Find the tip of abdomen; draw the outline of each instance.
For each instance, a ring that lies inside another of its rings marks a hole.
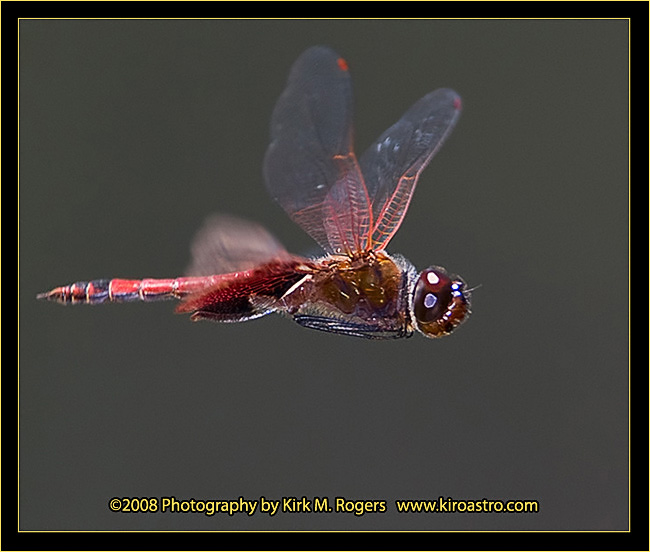
[[[70,300],[66,296],[65,287],[59,287],[54,289],[47,292],[39,293],[35,296],[37,300],[44,300],[57,302],[62,303],[68,302]]]
[[[55,288],[47,292],[37,294],[36,298],[40,300],[46,300],[64,304],[75,303],[95,304],[110,300],[109,295],[109,280],[96,280],[88,282],[77,282],[67,286],[63,286]]]

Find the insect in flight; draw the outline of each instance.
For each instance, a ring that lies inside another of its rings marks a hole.
[[[347,62],[328,47],[311,47],[293,64],[286,87],[272,112],[271,139],[264,161],[266,188],[287,214],[323,248],[327,255],[314,259],[289,254],[275,238],[257,224],[226,216],[216,216],[208,220],[193,242],[193,263],[184,278],[139,280],[107,279],[79,282],[39,294],[38,298],[60,302],[96,304],[105,302],[150,301],[173,298],[182,300],[176,312],[190,313],[193,320],[206,319],[221,322],[247,321],[274,312],[287,315],[304,327],[335,333],[374,339],[410,337],[416,330],[428,337],[439,337],[449,334],[470,315],[470,295],[463,280],[434,265],[419,273],[407,259],[384,251],[404,219],[420,174],[448,136],[461,111],[461,99],[451,89],[439,89],[422,97],[357,160],[352,145],[352,91]]]

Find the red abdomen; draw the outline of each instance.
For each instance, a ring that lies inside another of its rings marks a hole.
[[[160,300],[185,297],[190,294],[195,293],[213,284],[219,276],[210,276],[206,277],[190,277],[170,279],[149,279],[137,280],[115,279],[101,279],[89,281],[81,281],[65,286],[55,288],[51,291],[39,294],[36,298],[65,303],[98,304],[108,302],[156,301]]]

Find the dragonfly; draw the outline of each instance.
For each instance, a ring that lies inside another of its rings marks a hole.
[[[469,317],[471,292],[462,278],[434,265],[420,272],[400,254],[389,254],[385,249],[403,222],[421,173],[452,131],[461,111],[461,99],[452,89],[442,88],[425,95],[371,145],[359,159],[353,151],[352,88],[348,63],[329,47],[315,46],[305,51],[292,66],[285,89],[276,104],[271,118],[271,140],[264,159],[264,175],[267,191],[289,216],[324,249],[324,256],[313,258],[289,253],[274,236],[258,224],[228,215],[216,215],[208,219],[195,237],[192,247],[192,261],[184,277],[161,279],[101,279],[78,282],[38,294],[38,298],[66,304],[89,304],[180,299],[176,312],[190,314],[192,320],[208,320],[226,323],[247,321],[273,313],[285,315],[303,327],[338,334],[373,339],[390,339],[410,337],[417,332],[431,339],[448,335]]]

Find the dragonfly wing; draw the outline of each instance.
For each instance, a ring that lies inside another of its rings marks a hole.
[[[183,313],[192,313],[192,320],[207,319],[223,322],[238,322],[259,317],[281,308],[280,302],[285,293],[306,276],[298,268],[305,261],[298,257],[290,257],[286,260],[276,260],[252,269],[223,275],[215,284],[189,296],[177,307],[176,312]]]
[[[381,324],[349,320],[339,317],[335,317],[312,315],[294,315],[294,320],[300,325],[307,328],[338,334],[377,340],[384,339],[395,339],[409,337],[413,334],[402,328],[384,328]]]
[[[288,214],[295,221],[329,253],[348,253],[366,248],[371,224],[371,215],[369,199],[352,144],[352,95],[350,78],[345,61],[329,48],[313,47],[304,52],[292,66],[287,85],[274,108],[271,124],[271,141],[265,157],[264,170],[267,189]]]
[[[219,214],[208,218],[193,240],[192,249],[192,261],[186,272],[187,276],[204,276],[229,273],[248,270],[272,260],[281,260],[290,258],[290,254],[285,249],[269,232],[260,225],[232,216]]]
[[[382,134],[360,159],[360,163],[372,206],[372,216],[374,223],[371,234],[371,245],[373,249],[384,249],[389,241],[398,229],[406,213],[420,173],[428,164],[455,125],[461,110],[461,98],[451,89],[439,89],[424,96],[409,109],[399,121]]]

